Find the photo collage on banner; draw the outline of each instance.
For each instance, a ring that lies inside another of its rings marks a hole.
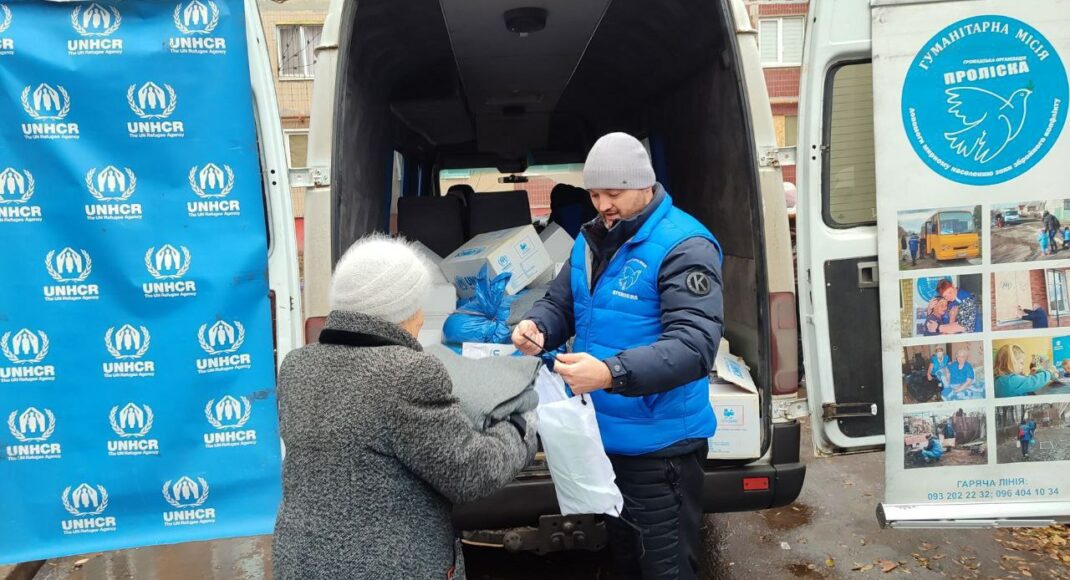
[[[1070,165],[1070,143],[1064,130],[1068,93],[1066,58],[1070,53],[1069,14],[1053,14],[1054,7],[995,0],[991,16],[972,16],[953,4],[874,7],[874,67],[875,131],[882,139],[877,156],[879,247],[884,356],[887,475],[886,504],[996,503],[1070,498],[1070,204],[1064,169]]]
[[[0,244],[8,250],[0,261],[0,502],[0,564],[131,547],[269,533],[281,494],[271,310],[267,282],[267,233],[246,41],[244,5],[241,0],[50,2],[39,0],[0,1]]]

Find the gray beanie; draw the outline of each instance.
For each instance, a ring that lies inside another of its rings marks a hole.
[[[601,137],[592,147],[587,157],[583,172],[585,189],[643,189],[655,185],[656,179],[648,153],[640,141],[626,133],[616,132]]]
[[[397,324],[409,319],[421,309],[430,290],[431,276],[427,263],[407,241],[388,238],[382,235],[374,235],[363,238],[352,245],[338,262],[333,273],[330,300],[332,309],[361,313]]]

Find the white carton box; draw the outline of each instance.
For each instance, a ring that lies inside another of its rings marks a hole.
[[[533,286],[547,286],[558,275],[566,260],[570,257],[575,241],[564,229],[554,222],[550,222],[546,228],[540,234],[540,238],[550,257],[553,266],[545,272],[534,282]]]
[[[466,342],[462,344],[462,356],[469,358],[478,359],[497,356],[510,356],[517,351],[516,347],[510,344],[480,343]]]
[[[442,340],[444,323],[447,317],[443,315],[426,315],[424,324],[419,333],[417,338],[419,343],[425,347],[435,344],[441,344]]]
[[[505,271],[512,274],[506,292],[512,296],[529,285],[551,266],[550,258],[532,225],[528,225],[479,235],[441,261],[441,270],[456,288],[460,298],[467,298],[474,294],[476,277],[483,264],[489,265],[489,274],[492,279]]]
[[[716,376],[711,377],[709,398],[717,420],[716,434],[709,440],[708,458],[727,459],[744,459],[759,458],[761,450],[761,428],[758,390],[744,362],[728,352],[726,348],[719,350],[716,360]]]
[[[435,316],[440,316],[444,317],[453,313],[456,309],[458,298],[458,294],[455,287],[447,282],[442,282],[434,281],[423,305],[423,311],[426,317]]]

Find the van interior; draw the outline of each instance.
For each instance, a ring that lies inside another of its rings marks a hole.
[[[746,360],[758,385],[770,384],[763,232],[760,191],[743,76],[735,40],[735,29],[725,1],[691,0],[529,0],[512,6],[496,0],[364,0],[346,4],[342,25],[334,139],[332,219],[334,258],[363,234],[389,230],[395,157],[403,158],[402,196],[397,204],[397,229],[442,228],[447,239],[470,235],[478,228],[510,226],[493,220],[513,220],[515,196],[497,196],[488,209],[472,203],[455,212],[424,198],[477,198],[491,191],[441,190],[439,174],[465,168],[496,168],[501,174],[523,176],[528,167],[581,163],[596,138],[611,131],[627,131],[648,143],[657,175],[679,206],[707,225],[723,245],[726,331],[733,352]],[[498,183],[495,190],[514,190],[513,184]]]

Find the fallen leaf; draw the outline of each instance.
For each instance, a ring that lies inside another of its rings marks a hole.
[[[781,549],[786,550],[790,550],[791,548],[790,544],[788,544],[788,542],[781,541],[780,544]]]
[[[888,573],[894,570],[899,567],[899,563],[888,560],[879,560],[875,563],[880,566],[883,573]]]
[[[855,565],[852,569],[852,571],[858,571],[865,572],[870,570],[874,568],[874,564],[861,564],[855,563]]]
[[[830,568],[836,567],[835,566],[835,562],[834,558],[830,557],[828,557],[825,562],[825,565]]]
[[[919,547],[922,551],[928,551],[933,549],[934,547],[933,545],[927,542],[923,542]]]
[[[73,566],[75,567],[73,568],[79,568],[89,561],[89,558],[83,558],[74,562]]]
[[[850,480],[844,482],[844,484],[848,486],[853,486],[856,484],[852,481],[848,481]]]

